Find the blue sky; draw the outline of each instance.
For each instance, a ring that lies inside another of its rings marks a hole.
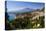
[[[30,2],[26,2],[14,1],[7,1],[7,8],[8,12],[12,11],[16,11],[26,8],[36,9],[40,9],[44,7],[44,3],[36,3]]]

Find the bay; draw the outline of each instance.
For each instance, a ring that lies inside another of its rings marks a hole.
[[[9,15],[9,20],[11,21],[15,19],[16,18],[16,14],[11,14],[13,13],[7,15]]]

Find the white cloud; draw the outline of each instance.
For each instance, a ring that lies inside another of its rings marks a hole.
[[[9,9],[6,11],[11,12],[18,11],[27,7],[14,7],[16,8]]]

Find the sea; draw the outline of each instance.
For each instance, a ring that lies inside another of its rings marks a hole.
[[[15,19],[16,19],[16,14],[11,14],[13,13],[7,15],[9,15],[9,20],[11,21]]]

